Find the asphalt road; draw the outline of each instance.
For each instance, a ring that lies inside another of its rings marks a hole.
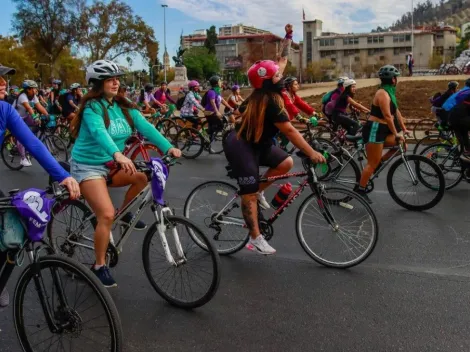
[[[470,253],[470,237],[468,207],[470,188],[465,182],[448,192],[440,204],[430,211],[419,213],[407,211],[397,206],[387,193],[384,174],[378,179],[375,192],[371,195],[380,226],[379,240],[375,250],[366,262],[350,270],[331,270],[316,264],[303,252],[295,236],[294,221],[299,201],[286,211],[275,225],[275,234],[271,243],[278,251],[275,256],[265,257],[244,250],[230,257],[222,258],[222,276],[219,291],[210,303],[193,311],[183,311],[172,307],[157,295],[148,282],[143,271],[141,252],[143,233],[137,232],[131,237],[113,274],[120,287],[110,290],[121,316],[125,338],[125,351],[441,351],[470,351],[470,345]],[[168,182],[166,197],[180,215],[185,198],[196,185],[206,180],[224,178],[225,157],[204,154],[199,158],[174,167]],[[13,188],[43,187],[48,177],[36,166],[24,171],[12,173],[0,164],[0,184],[4,191]],[[18,352],[19,348],[12,322],[12,309],[0,309],[0,352]],[[23,270],[19,268],[7,287],[12,293],[18,274]],[[116,203],[122,199],[123,190],[112,192]],[[269,189],[267,199],[271,198],[275,191]]]

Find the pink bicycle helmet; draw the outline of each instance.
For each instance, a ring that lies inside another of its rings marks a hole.
[[[248,71],[248,78],[252,87],[256,89],[261,89],[264,81],[272,79],[279,69],[279,67],[274,61],[268,60],[261,60],[263,61],[258,61],[253,64]]]
[[[199,86],[199,82],[195,80],[191,80],[188,84],[188,88],[194,88]]]

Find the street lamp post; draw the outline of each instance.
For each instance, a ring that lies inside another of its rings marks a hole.
[[[163,7],[164,13],[164,53],[168,52],[167,51],[166,42],[166,8],[169,6],[165,4],[160,5]],[[164,80],[167,81],[167,68],[165,62],[163,63],[164,71]]]

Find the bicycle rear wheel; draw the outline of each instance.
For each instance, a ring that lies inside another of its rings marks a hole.
[[[376,217],[372,209],[360,196],[353,192],[342,188],[327,187],[322,193],[320,201],[314,193],[306,198],[299,208],[296,219],[296,231],[299,242],[306,253],[317,262],[328,267],[345,268],[357,265],[365,260],[374,250],[378,237],[378,225]]]
[[[57,161],[61,161],[66,162],[68,161],[68,152],[67,147],[62,139],[55,135],[49,135],[44,138],[43,142],[48,150],[51,154]]]
[[[22,273],[18,281],[13,300],[14,322],[20,344],[23,350],[28,352],[39,351],[74,351],[78,349],[86,351],[118,352],[122,350],[122,328],[118,312],[111,297],[107,291],[90,270],[82,265],[70,259],[54,255],[39,258],[38,263],[31,264]],[[49,310],[52,323],[57,326],[57,331],[51,331],[44,312],[45,308]],[[44,297],[46,306],[41,305],[40,294]]]
[[[451,189],[458,185],[463,178],[462,166],[458,149],[451,146],[447,144],[434,144],[424,149],[420,154],[430,159],[436,163],[441,169],[444,175],[445,180],[446,184],[446,190]]]
[[[56,126],[54,130],[54,134],[58,136],[61,140],[63,140],[66,145],[67,149],[68,148],[71,146],[73,139],[70,133],[69,126],[64,124],[60,124]]]
[[[191,128],[182,128],[178,133],[175,139],[174,143],[176,144],[177,148],[181,150],[184,158],[191,159],[195,159],[203,152],[204,144],[203,138],[200,133],[196,130]]]
[[[217,250],[220,255],[228,255],[236,252],[244,248],[249,238],[247,229],[241,211],[240,198],[237,194],[237,188],[229,183],[221,181],[210,181],[201,184],[194,189],[189,195],[185,202],[184,209],[184,216],[194,222],[214,243]],[[195,242],[201,246],[204,244],[198,240],[197,236],[190,231],[190,234]],[[224,209],[223,214],[218,215]]]
[[[430,209],[439,203],[444,195],[446,185],[444,175],[438,165],[431,160],[421,155],[405,155],[391,165],[387,177],[387,187],[391,196],[396,203],[405,208],[410,210],[421,211]]]
[[[187,309],[199,307],[210,301],[216,293],[220,280],[220,260],[216,249],[200,229],[188,219],[175,216],[164,216],[167,247],[176,263],[170,263],[167,259],[159,230],[159,223],[154,223],[149,229],[144,240],[142,251],[144,269],[151,284],[160,296],[173,305]],[[204,244],[205,250],[194,242],[190,233],[196,234],[198,239]],[[180,241],[182,253],[178,253],[178,244],[176,238]]]
[[[428,136],[432,134],[437,134],[438,130],[435,126],[435,125],[437,121],[434,119],[429,118],[425,118],[418,121],[413,129],[413,136],[415,140],[419,140],[424,136]]]
[[[180,127],[174,120],[168,119],[161,119],[157,124],[157,128],[165,137],[171,141],[174,141],[180,128]]]
[[[17,147],[17,143],[16,139],[12,135],[8,135],[4,140],[2,144],[1,151],[1,155],[5,165],[10,169],[16,171],[20,170],[24,167],[20,164],[21,160],[21,157]]]

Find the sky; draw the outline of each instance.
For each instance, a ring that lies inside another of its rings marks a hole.
[[[284,25],[291,22],[294,26],[294,41],[302,40],[302,9],[304,9],[306,20],[319,19],[323,21],[323,31],[331,31],[340,33],[367,32],[378,26],[389,26],[404,13],[411,10],[411,0],[371,0],[317,0],[313,1],[299,0],[239,0],[235,1],[217,0],[122,0],[127,4],[153,28],[160,45],[159,57],[162,57],[164,50],[164,25],[162,4],[167,4],[166,15],[166,36],[167,50],[172,58],[179,46],[179,38],[182,31],[184,35],[191,34],[197,29],[207,29],[212,25],[219,26],[241,23],[268,30],[280,36],[284,36]],[[15,7],[11,0],[0,0],[2,12],[2,19],[0,23],[0,35],[11,34],[11,22]],[[133,69],[144,68],[141,60],[136,56]],[[433,4],[439,0],[432,0]],[[121,63],[126,62],[122,58]]]

